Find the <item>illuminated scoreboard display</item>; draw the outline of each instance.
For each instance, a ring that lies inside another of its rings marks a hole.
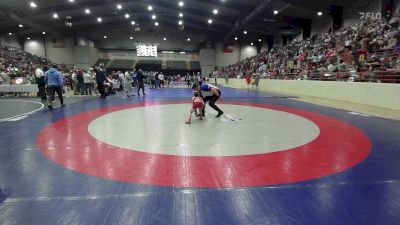
[[[137,56],[140,57],[157,57],[157,45],[151,45],[139,44],[136,46],[137,52]]]

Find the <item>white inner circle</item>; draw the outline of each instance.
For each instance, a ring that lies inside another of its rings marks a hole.
[[[221,120],[214,117],[213,110],[207,105],[207,112],[205,121],[199,121],[197,117],[193,115],[192,124],[187,126],[184,122],[188,117],[191,105],[187,104],[168,104],[142,107],[118,111],[99,117],[90,123],[88,129],[90,134],[97,139],[110,145],[127,149],[151,153],[172,155],[191,156],[235,156],[270,153],[289,149],[309,143],[319,136],[319,127],[308,119],[292,114],[275,110],[238,105],[228,105],[224,104],[218,106],[226,113]],[[243,119],[233,122],[227,118],[233,117]]]

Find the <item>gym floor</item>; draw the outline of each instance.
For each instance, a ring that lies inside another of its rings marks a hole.
[[[400,224],[400,121],[389,119],[297,101],[295,96],[222,88],[222,99],[216,103],[225,113],[222,118],[215,118],[216,112],[207,105],[205,121],[199,121],[195,116],[191,125],[185,125],[191,106],[191,89],[181,88],[169,88],[157,90],[147,90],[147,96],[125,98],[121,93],[104,100],[96,98],[67,98],[67,107],[50,111],[39,102],[35,103],[33,99],[0,98],[0,224],[31,225],[80,224],[106,225],[129,224],[151,225],[182,224],[210,225],[263,224],[302,225],[320,224],[327,225],[391,225]]]

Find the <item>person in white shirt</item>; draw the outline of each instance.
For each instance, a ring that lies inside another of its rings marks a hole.
[[[39,89],[38,95],[42,100],[46,100],[46,87],[45,75],[42,69],[41,69],[39,65],[35,71],[35,74],[36,82],[38,86],[38,91]]]
[[[90,76],[90,71],[86,71],[86,73],[85,71],[83,75],[84,83],[84,94],[87,95],[92,95],[92,85],[94,81],[91,75]]]
[[[164,82],[165,79],[163,73],[161,72],[158,76],[158,78],[160,82],[160,87],[163,86],[161,87],[165,88],[165,80]]]
[[[129,71],[125,72],[123,80],[123,87],[126,93],[127,97],[135,96],[136,95],[132,94],[133,90],[132,83],[132,77],[131,77],[129,72],[127,72]]]

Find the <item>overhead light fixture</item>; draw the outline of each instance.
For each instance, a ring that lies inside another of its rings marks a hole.
[[[214,9],[213,12],[214,15],[217,15],[218,14],[218,10],[216,9]]]
[[[192,40],[189,38],[187,38],[187,41],[190,42]]]
[[[12,34],[10,31],[9,35],[11,36]]]
[[[236,37],[233,39],[238,40],[238,38]]]
[[[20,26],[18,27],[23,28],[23,25],[21,24],[18,25]]]
[[[71,3],[76,1],[74,0],[69,0],[70,3],[71,1]]]
[[[258,39],[259,42],[263,41],[261,40],[263,39]]]
[[[57,13],[54,13],[53,16],[54,19],[58,19],[59,17]]]
[[[178,22],[179,25],[182,25],[183,23],[182,19],[181,21],[180,19]]]
[[[131,35],[130,40],[133,40],[133,37]]]
[[[148,7],[149,12],[150,11],[154,10],[153,9],[153,8],[150,4]]]
[[[33,8],[37,8],[37,6],[35,2],[30,2],[30,7]]]
[[[318,12],[317,13],[318,16],[322,16],[324,14],[320,11]]]
[[[165,37],[162,39],[165,41],[168,39]]]
[[[208,23],[211,24],[213,23],[213,20],[212,19],[208,19]]]
[[[156,19],[156,15],[154,13],[151,18],[154,20]]]
[[[246,35],[247,33],[246,29],[243,33]]]
[[[125,14],[125,18],[127,19],[131,17],[130,16],[129,14]]]
[[[135,21],[131,21],[131,25],[135,25]]]
[[[253,41],[252,43],[251,41],[251,45],[254,45]]]
[[[184,5],[184,2],[183,1],[179,1],[178,5],[181,7],[185,6]]]
[[[122,9],[122,5],[120,4],[118,4],[117,7],[118,10],[121,10]]]
[[[173,54],[175,52],[173,51],[162,51],[163,54]]]
[[[279,13],[277,12],[279,11],[275,10],[273,12],[275,15]]]
[[[90,9],[85,9],[85,14],[90,14]]]
[[[186,54],[186,52],[182,51],[181,50],[180,54]]]
[[[183,17],[183,13],[179,13],[179,17],[183,18],[181,17]]]
[[[155,22],[155,26],[159,26],[159,23],[157,22]]]
[[[32,38],[28,37],[27,36],[27,40],[30,40]]]
[[[102,22],[102,18],[100,17],[98,17],[97,20],[99,23]]]
[[[107,39],[107,36],[104,36],[104,39]]]
[[[42,34],[45,35],[47,33],[43,31]]]

